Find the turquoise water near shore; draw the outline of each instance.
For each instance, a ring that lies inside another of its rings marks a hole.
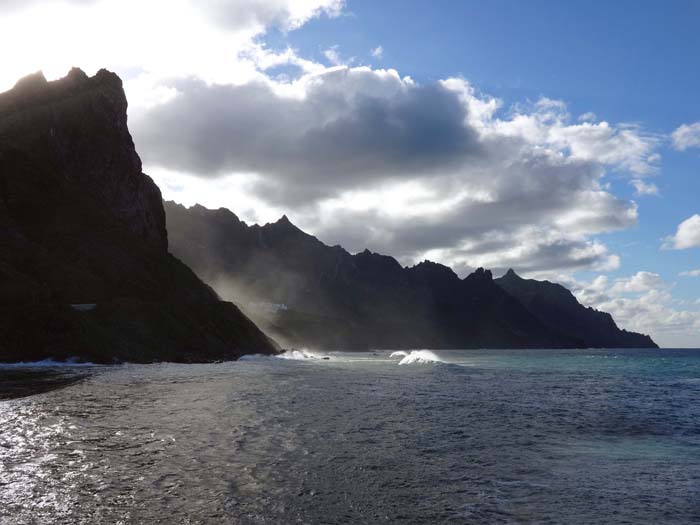
[[[202,365],[170,364],[48,368],[55,374],[87,376],[50,392],[0,402],[0,523],[525,523],[687,523],[700,521],[700,350],[657,350],[526,350],[436,351],[411,364],[399,365],[403,357],[382,351],[361,354],[331,353],[328,360],[295,354],[296,359],[253,357],[239,362]]]

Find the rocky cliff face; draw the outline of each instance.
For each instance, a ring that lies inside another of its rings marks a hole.
[[[164,212],[160,191],[143,171],[127,126],[127,103],[119,77],[105,70],[90,78],[76,68],[63,79],[48,83],[40,73],[24,78],[9,92],[0,94],[0,361],[74,357],[101,362],[174,360],[179,361],[202,361],[235,358],[246,352],[274,352],[274,344],[232,304],[223,302],[181,262],[169,254]]]
[[[249,311],[277,338],[288,345],[357,350],[372,348],[494,348],[573,347],[582,345],[581,339],[551,329],[495,283],[489,270],[480,270],[462,280],[448,267],[427,261],[410,268],[402,267],[394,258],[366,251],[353,255],[338,246],[330,247],[295,227],[286,217],[273,224],[248,226],[227,209],[208,210],[198,205],[189,209],[167,201],[165,207],[172,250],[208,282],[224,293],[229,290],[243,298]]]
[[[90,196],[90,204],[105,210],[105,217],[113,221],[116,226],[131,232],[148,244],[162,250],[167,250],[167,237],[160,191],[150,178],[142,173],[142,167],[127,126],[127,102],[119,76],[103,69],[90,79],[80,70],[74,68],[64,79],[48,83],[40,72],[19,81],[13,90],[0,95],[0,152],[2,156],[4,176],[13,178],[13,184],[7,184],[3,193],[4,203],[10,213],[20,217],[23,228],[54,222],[53,228],[67,230],[74,226],[61,220],[62,207],[72,205],[55,199],[57,192],[71,187],[73,191]],[[30,216],[23,215],[21,207],[28,200],[35,202],[29,208]],[[53,172],[49,180],[39,173],[46,170]]]
[[[581,340],[584,347],[603,348],[657,348],[650,336],[619,329],[611,315],[580,304],[569,290],[556,283],[521,278],[513,270],[509,270],[504,276],[496,280],[497,284],[518,300],[539,319],[553,330],[573,335]]]

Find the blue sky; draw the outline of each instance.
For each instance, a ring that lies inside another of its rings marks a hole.
[[[688,1],[542,1],[180,0],[10,0],[0,4],[0,47],[16,51],[2,57],[0,90],[10,87],[20,76],[40,69],[52,80],[77,65],[91,75],[103,66],[121,75],[129,102],[129,125],[146,172],[157,181],[165,197],[186,204],[229,208],[248,222],[272,222],[283,214],[327,243],[391,254],[407,265],[428,258],[449,265],[462,276],[482,265],[499,273],[510,267],[527,276],[558,281],[569,287],[583,303],[611,312],[622,327],[648,333],[665,346],[700,346],[700,114],[700,70],[695,63],[700,50],[700,3]]]

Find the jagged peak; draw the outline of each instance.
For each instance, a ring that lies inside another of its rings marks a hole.
[[[65,78],[70,79],[74,81],[87,81],[89,78],[87,74],[79,67],[72,67],[68,73]]]
[[[511,268],[509,268],[502,278],[515,279],[523,279]]]
[[[104,68],[102,68],[97,72],[93,78],[103,84],[113,84],[120,89],[123,85],[121,78],[115,73]]]
[[[273,223],[269,224],[269,226],[273,226],[276,230],[293,231],[302,231],[295,225],[291,221],[286,214],[285,214]]]
[[[123,90],[123,84],[118,75],[105,69],[101,69],[93,77],[89,77],[81,68],[73,67],[65,76],[57,80],[47,81],[42,71],[37,71],[18,80],[14,87],[8,91],[0,94],[0,112],[8,114],[41,104],[52,103],[71,97],[83,92],[108,90],[116,92],[116,98],[110,97],[110,103],[115,103],[120,107],[126,108],[126,97]]]
[[[42,71],[37,71],[21,78],[17,81],[11,91],[20,90],[34,90],[38,88],[40,89],[47,85],[48,82],[44,75]]]
[[[475,281],[473,280],[486,281],[492,281],[493,279],[492,272],[489,270],[479,266],[472,274],[468,275],[465,280]]]

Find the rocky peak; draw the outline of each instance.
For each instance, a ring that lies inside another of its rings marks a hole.
[[[42,71],[38,71],[38,72],[28,75],[18,80],[14,86],[13,91],[21,91],[25,92],[36,91],[42,89],[47,85],[47,81]]]
[[[471,274],[466,277],[464,281],[481,282],[491,282],[493,279],[491,271],[480,267]]]
[[[7,188],[10,213],[22,213],[22,208],[38,210],[32,222],[45,231],[60,227],[64,203],[78,197],[100,212],[104,219],[116,229],[128,232],[160,250],[167,250],[167,235],[160,191],[150,178],[141,172],[141,161],[135,150],[127,125],[127,103],[121,80],[117,75],[103,69],[90,78],[81,69],[73,68],[64,79],[48,82],[40,71],[23,78],[10,91],[0,94],[0,165]],[[43,178],[43,185],[57,194],[44,197],[33,192],[38,186],[27,179],[29,169],[32,177]],[[39,206],[42,197],[46,200],[46,206]]]
[[[511,268],[503,275],[502,279],[517,280],[521,279],[521,277]]]

